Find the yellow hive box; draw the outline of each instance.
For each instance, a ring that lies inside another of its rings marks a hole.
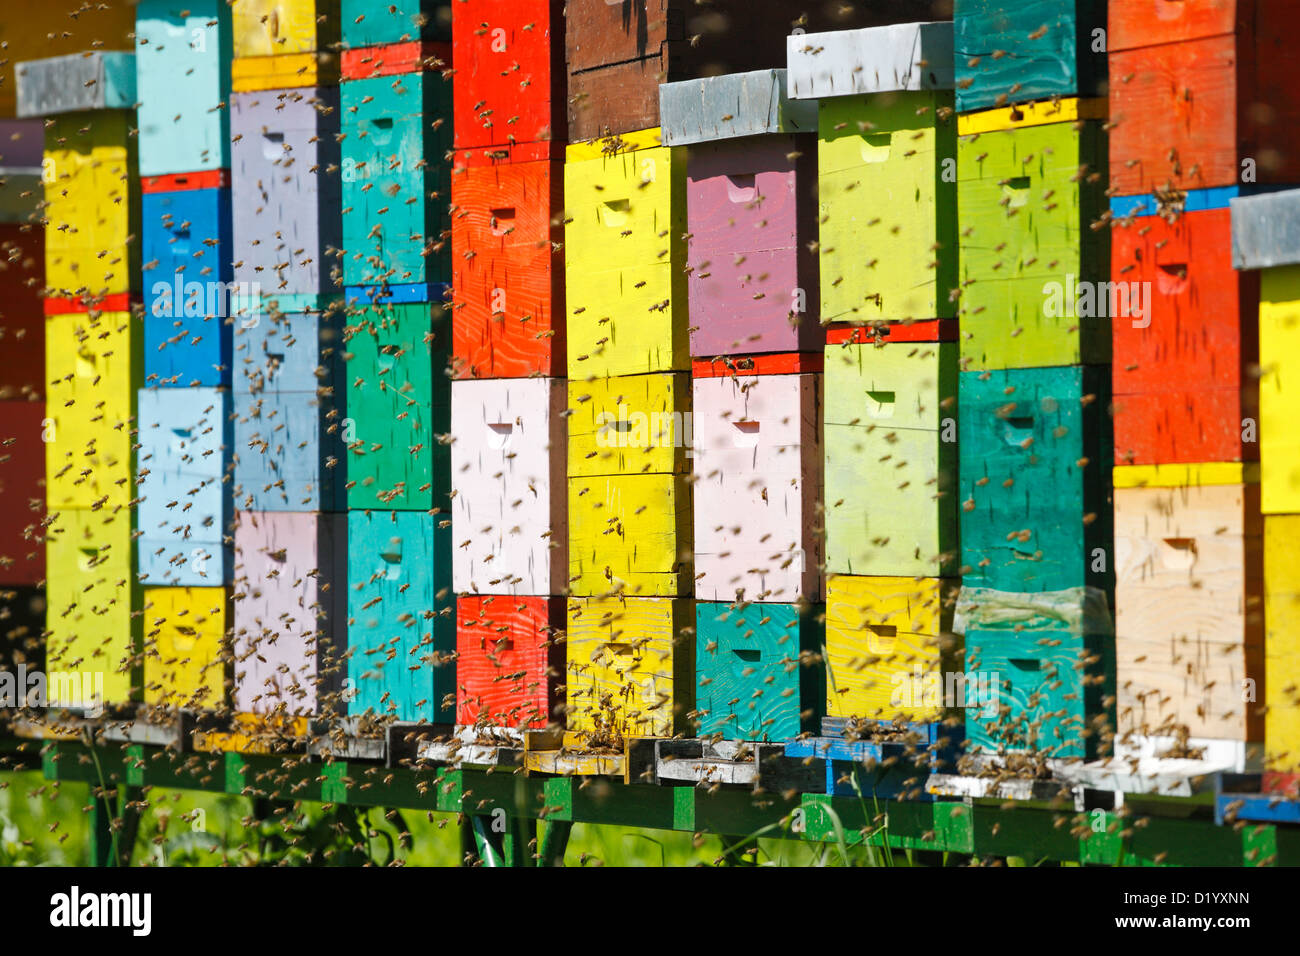
[[[136,158],[136,139],[131,133],[131,115],[124,111],[61,114],[46,130],[43,169],[46,227],[46,282],[54,295],[68,297],[78,293],[93,296],[127,293],[136,286],[139,274],[139,189]]]
[[[681,599],[629,598],[593,598],[569,600],[566,650],[567,729],[591,735],[588,745],[613,745],[616,737],[649,736],[666,737],[694,731],[687,715],[694,707],[694,646],[692,601]]]
[[[602,377],[591,380],[570,380],[568,384],[568,476],[685,472],[690,470],[691,422],[691,376],[687,373],[662,373],[645,375]]]
[[[269,755],[303,751],[309,728],[308,718],[283,716],[278,714],[252,714],[240,713],[233,716],[231,731],[195,732],[193,745],[197,751],[213,753],[227,752],[245,754]]]
[[[693,570],[692,554],[693,530],[691,487],[685,475],[641,474],[570,478],[568,484],[569,548],[569,586],[573,595],[598,596],[619,592],[628,596],[665,597],[691,594]]]
[[[95,511],[68,509],[56,514],[47,537],[47,593],[48,597],[47,694],[50,706],[88,707],[87,697],[98,696],[104,703],[121,704],[131,701],[139,672],[140,618],[131,612],[139,606],[140,592],[136,582],[131,511],[105,508]]]
[[[302,53],[253,57],[233,60],[231,64],[232,92],[242,92],[302,88],[328,87],[339,83],[338,60],[330,53]]]
[[[1259,383],[1261,484],[1261,510],[1266,514],[1300,514],[1300,432],[1293,425],[1294,410],[1300,400],[1300,265],[1262,270],[1259,319],[1259,339],[1261,375]]]
[[[961,654],[951,630],[951,610],[958,583],[950,579],[830,575],[826,588],[827,716],[919,722],[939,720],[945,715],[944,698],[946,674],[961,671]],[[953,701],[953,706],[962,706],[966,701]]]
[[[339,0],[234,0],[232,7],[233,55],[236,59],[311,52],[325,49],[338,38],[339,16]]]
[[[98,507],[101,503],[123,507],[133,498],[132,481],[135,457],[133,448],[137,394],[142,374],[141,337],[128,312],[66,314],[47,317],[45,331],[47,424],[45,429],[46,491],[49,509]]]
[[[1266,624],[1265,657],[1265,740],[1268,768],[1287,773],[1300,771],[1300,515],[1267,515],[1264,519],[1265,620]]]
[[[198,710],[218,707],[225,698],[225,667],[221,655],[227,620],[227,595],[224,588],[204,588],[162,587],[144,589],[144,702],[148,704],[177,709]]]
[[[685,260],[686,200],[684,150],[658,146],[660,132],[657,128],[567,148],[565,172],[566,221],[565,244],[568,362],[570,378],[583,378],[594,375],[623,375],[689,369]]]

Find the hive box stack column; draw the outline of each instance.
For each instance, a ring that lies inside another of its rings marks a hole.
[[[139,197],[136,184],[135,67],[131,54],[98,53],[22,63],[18,67],[20,116],[49,116],[45,132],[45,345],[46,415],[42,430],[45,439],[46,505],[53,519],[45,536],[48,613],[47,698],[50,705],[86,708],[127,705],[140,696],[140,591],[135,578],[133,493],[137,393],[141,376],[141,338],[130,308],[138,283]]]
[[[566,674],[568,730],[593,743],[635,736],[667,736],[694,729],[688,716],[693,710],[692,522],[689,450],[690,376],[685,262],[686,200],[684,150],[662,146],[659,128],[567,147],[565,169],[565,256],[567,325],[569,594]]]
[[[347,451],[347,716],[356,720],[451,723],[455,698],[454,629],[448,496],[449,470],[450,393],[447,373],[451,328],[446,296],[450,274],[448,218],[452,87],[447,12],[433,3],[351,2],[343,2],[341,103],[342,121],[342,253],[339,264],[347,301],[345,339],[347,410],[343,438]]]
[[[41,637],[45,622],[45,554],[43,521],[45,514],[45,470],[42,422],[45,417],[44,322],[41,298],[44,287],[44,232],[38,207],[42,197],[41,168],[44,131],[41,119],[0,121],[0,224],[0,419],[4,454],[0,459],[0,489],[9,505],[0,521],[0,670],[16,673],[19,664],[33,670],[41,667],[45,656]]]
[[[231,12],[224,0],[200,0],[185,11],[167,0],[143,0],[137,7],[135,66],[139,124],[144,362],[144,386],[138,394],[138,579],[144,590],[144,702],[165,711],[213,709],[225,705],[232,506],[231,335],[240,296],[232,281],[229,100],[232,47]]]
[[[955,508],[956,354],[953,291],[957,265],[954,168],[955,122],[952,116],[951,22],[924,22],[788,38],[788,87],[791,97],[817,102],[818,264],[820,283],[818,346],[824,353],[825,380],[823,453],[827,680],[824,757],[863,745],[838,739],[849,727],[870,746],[904,735],[915,739],[923,753],[933,741],[959,742],[961,726],[944,727],[943,681],[961,668],[950,631],[957,549]],[[879,796],[894,796],[913,771],[910,765],[875,780],[855,770],[829,784],[838,793],[865,784]]]
[[[954,60],[958,133],[957,169],[960,234],[959,363],[962,614],[967,674],[996,695],[967,710],[967,750],[995,754],[1023,752],[1038,758],[1090,758],[1110,751],[1113,736],[1114,646],[1109,609],[1116,560],[1111,548],[1110,317],[1095,301],[1108,275],[1106,108],[1105,5],[1079,0],[1033,3],[957,0],[954,7]]]
[[[1265,1],[1199,7],[1176,4],[1154,19],[1134,4],[1112,4],[1107,38],[1110,63],[1112,266],[1118,309],[1113,309],[1118,727],[1123,747],[1159,753],[1170,741],[1183,748],[1185,739],[1232,770],[1257,761],[1265,733],[1264,534],[1258,469],[1264,425],[1259,408],[1260,273],[1233,271],[1229,200],[1260,185],[1300,180],[1299,96],[1291,90],[1283,39],[1292,6]],[[1257,108],[1262,97],[1270,100],[1267,114]]]
[[[453,5],[455,160],[451,182],[453,300],[452,473],[453,584],[457,602],[457,725],[515,731],[563,722],[564,598],[569,567],[565,467],[566,351],[563,241],[564,195],[563,151],[566,141],[563,3],[556,0],[470,0]]]
[[[815,509],[820,483],[821,358],[815,259],[809,248],[815,236],[815,104],[788,100],[784,70],[767,70],[666,84],[659,88],[664,144],[686,153],[687,274],[692,372],[682,431],[694,473],[695,727],[699,736],[736,740],[785,740],[817,727],[824,707],[824,667],[821,662],[820,545]]]
[[[1262,702],[1266,709],[1263,719],[1264,789],[1294,793],[1300,782],[1300,643],[1297,633],[1297,611],[1300,607],[1300,583],[1297,579],[1297,536],[1300,532],[1300,445],[1294,426],[1293,375],[1300,362],[1300,190],[1287,190],[1266,195],[1236,198],[1231,201],[1233,263],[1243,281],[1259,280],[1259,473],[1257,506],[1262,513],[1262,607],[1264,626],[1262,646],[1246,658],[1254,667],[1233,689],[1252,699],[1244,702],[1249,716],[1257,718],[1255,708]],[[1257,615],[1261,609],[1257,603],[1243,609]],[[1259,595],[1258,565],[1252,583]],[[1243,329],[1252,319],[1242,314]]]
[[[335,56],[325,50],[337,37],[338,4],[308,0],[238,0],[233,6],[232,94],[230,98],[233,279],[243,291],[233,327],[232,387],[234,444],[233,621],[234,684],[232,706],[241,732],[302,737],[308,715],[335,709],[344,674],[341,660],[346,603],[345,418],[341,298],[331,273],[331,253],[339,248],[339,109]],[[210,737],[214,746],[251,746],[238,734],[231,738]]]

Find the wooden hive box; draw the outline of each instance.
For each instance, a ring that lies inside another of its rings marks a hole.
[[[0,455],[0,494],[8,504],[0,518],[0,587],[33,586],[45,580],[45,548],[43,542],[43,521],[46,515],[46,492],[45,451],[42,436],[46,411],[44,403],[37,401],[0,401],[0,437],[4,450]]]
[[[822,608],[814,605],[700,602],[696,604],[696,703],[699,724],[696,736],[716,736],[729,740],[785,740],[806,732],[816,732],[825,706],[826,667],[821,657],[823,641]]]
[[[21,117],[38,117],[90,111],[132,110],[137,102],[135,56],[130,53],[98,50],[84,52],[18,63],[15,70],[17,82],[17,115]]]
[[[540,596],[466,595],[457,599],[457,725],[539,729],[563,719],[565,645],[558,639],[565,627],[564,598]]]
[[[506,163],[480,161],[476,151],[459,152],[451,181],[452,212],[451,221],[454,368],[458,378],[518,378],[532,375],[563,376],[566,364],[564,260],[557,255],[563,239],[564,173],[561,161],[540,160]]]
[[[961,644],[952,637],[952,611],[957,585],[951,579],[830,575],[826,589],[826,649],[827,659],[826,714],[831,717],[923,723],[941,720],[952,708],[963,706],[964,701],[945,702],[947,675],[960,670]]]
[[[602,595],[621,590],[630,595],[666,597],[691,594],[692,488],[687,478],[693,441],[689,405],[689,376],[682,372],[569,381],[568,504],[569,538],[569,589],[574,595]]]
[[[1107,39],[1110,59],[1112,189],[1118,196],[1249,183],[1292,183],[1300,179],[1300,98],[1290,81],[1297,60],[1286,37],[1296,10],[1284,0],[1229,0],[1205,4],[1165,4],[1161,14],[1152,18],[1140,4],[1112,4]]]
[[[556,154],[567,140],[566,81],[564,58],[566,24],[563,0],[472,0],[452,6],[453,61],[459,64],[454,89],[455,148],[512,160],[519,144],[531,144],[528,154],[543,158]]]
[[[695,643],[688,631],[693,624],[692,603],[682,598],[569,598],[567,611],[566,664],[567,730],[586,735],[591,746],[608,746],[621,737],[667,737],[693,731]]]
[[[1243,419],[1258,418],[1258,381],[1249,370],[1259,362],[1258,341],[1259,276],[1234,271],[1231,259],[1231,215],[1227,206],[1187,212],[1173,219],[1151,214],[1118,221],[1112,237],[1113,282],[1125,284],[1129,295],[1135,282],[1147,301],[1141,316],[1113,318],[1115,464],[1137,465],[1251,460],[1259,457],[1259,444]]]
[[[1264,701],[1267,707],[1264,724],[1267,766],[1280,773],[1300,774],[1300,629],[1297,625],[1297,615],[1300,611],[1300,563],[1297,559],[1297,545],[1300,541],[1300,515],[1268,515],[1263,518],[1264,548],[1264,614],[1266,625],[1264,649]]]
[[[340,177],[342,185],[343,282],[346,286],[401,285],[449,282],[450,268],[443,237],[449,226],[446,210],[450,187],[449,164],[444,156],[450,147],[451,83],[439,73],[428,69],[399,75],[344,81],[340,86],[342,149]]]
[[[141,196],[143,277],[145,384],[184,388],[229,386],[231,377],[231,319],[239,309],[238,291],[230,286],[233,274],[231,263],[231,194],[229,188],[198,188],[147,192]]]
[[[951,6],[941,0],[907,0],[864,8],[845,5],[793,7],[785,0],[718,0],[705,8],[686,0],[567,0],[566,58],[569,75],[569,133],[573,142],[655,126],[660,122],[658,85],[668,82],[785,66],[787,38],[795,28],[812,32],[941,19],[950,14]]]
[[[143,589],[144,623],[143,699],[145,704],[170,709],[198,710],[213,709],[223,706],[226,698],[226,664],[223,654],[225,648],[229,598],[226,589],[219,587],[159,587]]]
[[[140,606],[140,590],[135,578],[135,549],[130,511],[67,509],[60,510],[47,532],[47,700],[51,706],[93,707],[96,692],[105,705],[125,704],[139,698],[141,618],[134,613]],[[62,676],[76,679],[72,685],[58,678]]]
[[[143,0],[136,6],[135,57],[140,174],[144,176],[230,168],[229,111],[224,107],[230,95],[230,65],[233,48],[231,8],[224,0],[198,0],[182,7],[171,0]]]
[[[955,398],[958,392],[956,343],[887,342],[880,344],[826,346],[825,485],[826,570],[831,574],[944,576],[955,573],[957,562],[956,471],[957,435]]]
[[[816,105],[786,98],[785,70],[766,70],[666,84],[659,88],[664,141],[668,147],[690,145],[687,170],[688,292],[692,317],[691,354],[697,356],[816,350],[820,333],[815,319],[819,293],[816,260],[810,245],[815,234]]]
[[[1264,699],[1264,624],[1263,531],[1257,481],[1243,482],[1241,466],[1209,469],[1192,466],[1182,486],[1167,488],[1150,468],[1116,468],[1115,535],[1119,732],[1173,737],[1184,731],[1194,738],[1224,739],[1248,743],[1263,741],[1264,725],[1258,702]]]
[[[230,581],[231,557],[227,537],[233,516],[230,468],[233,439],[229,392],[210,388],[178,389],[147,389],[140,389],[138,426],[137,521],[140,530],[138,575],[144,585],[195,588],[220,586]]]
[[[348,514],[347,675],[344,698],[349,716],[365,715],[414,722],[449,722],[455,700],[455,670],[451,656],[455,646],[454,603],[450,588],[450,529],[438,527],[440,518],[427,513],[395,511],[353,511]]]
[[[346,365],[346,408],[343,441],[347,448],[347,506],[391,510],[427,510],[441,504],[449,488],[447,477],[449,449],[437,438],[450,430],[450,387],[444,372],[448,354],[448,317],[442,304],[372,304],[349,310],[342,349]]]
[[[233,241],[234,279],[259,285],[264,299],[277,299],[284,311],[291,311],[294,296],[314,298],[309,308],[317,306],[315,298],[336,292],[324,250],[340,246],[340,174],[327,171],[341,160],[335,135],[339,130],[338,90],[325,88],[267,90],[231,95]]]
[[[127,239],[139,233],[139,181],[136,175],[136,139],[128,133],[132,125],[130,114],[119,109],[105,112],[68,114],[57,117],[45,132],[44,174],[48,182],[44,215],[47,221],[45,259],[45,280],[53,296],[108,295],[134,290],[139,284],[139,243]]]
[[[6,222],[0,225],[0,344],[0,400],[43,398],[45,389],[44,344],[44,319],[40,293],[44,290],[45,234],[42,228]],[[19,186],[11,175],[1,193]],[[40,154],[38,138],[35,159],[39,164]]]
[[[689,368],[685,244],[681,238],[686,229],[685,157],[682,150],[659,146],[659,129],[648,129],[597,143],[572,145],[567,150],[565,172],[566,231],[565,250],[568,371],[570,376],[627,375]]]
[[[544,595],[563,592],[568,574],[568,535],[564,459],[566,393],[564,381],[551,378],[457,381],[452,384],[452,533],[456,543],[453,561],[453,587],[458,594]]]
[[[235,58],[265,57],[327,50],[339,39],[339,0],[234,0],[232,5],[233,23],[233,51]]]
[[[962,572],[966,585],[1020,592],[1058,591],[1088,585],[1110,592],[1115,570],[1107,555],[1111,534],[1110,494],[1112,451],[1109,413],[1109,368],[1069,367],[961,373],[959,377],[961,471],[960,477]]]
[[[801,599],[816,601],[820,593],[821,539],[817,531],[817,505],[822,471],[820,362],[791,362],[789,374],[727,374],[701,362],[692,383],[692,429],[695,451],[694,521],[695,593],[697,599],[717,602],[738,600],[790,605]]]
[[[45,328],[46,412],[51,425],[45,429],[46,494],[51,510],[68,507],[126,506],[134,496],[132,485],[136,456],[133,434],[141,369],[140,334],[128,312],[107,311],[62,314],[47,317]]]
[[[1110,261],[1109,229],[1093,228],[1107,210],[1107,161],[1103,123],[1106,101],[1070,99],[959,116],[957,153],[958,217],[962,225],[961,262],[962,367],[973,369],[1022,368],[1106,363],[1110,355],[1110,319],[1095,302],[1096,284],[1108,277]],[[1081,285],[1095,292],[1090,300],[1075,296]]]
[[[1029,753],[1041,758],[1092,760],[1109,753],[1115,725],[1116,645],[1105,594],[1093,588],[1076,588],[1028,594],[965,587],[959,597],[955,626],[962,632],[965,648],[965,681],[976,692],[965,702],[967,751],[973,753]]]
[[[312,715],[335,703],[343,684],[347,569],[347,515],[239,511],[236,516],[234,537],[235,559],[233,597],[234,711],[245,714]]]
[[[339,10],[341,39],[344,46],[352,48],[377,46],[429,40],[445,39],[451,19],[445,3],[440,0],[339,0]]]
[[[1106,3],[1102,0],[956,0],[953,8],[957,109],[966,112],[1052,97],[1105,95],[1107,76]]]
[[[234,496],[236,509],[272,511],[337,511],[346,509],[347,434],[346,390],[342,385],[343,350],[340,327],[342,320],[335,309],[324,313],[258,314],[236,329],[234,344],[235,365],[233,396],[234,432]]]

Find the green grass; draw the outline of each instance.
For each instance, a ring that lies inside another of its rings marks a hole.
[[[132,860],[133,865],[200,866],[301,865],[387,865],[395,859],[408,866],[454,866],[460,863],[461,847],[456,815],[421,811],[337,808],[307,803],[263,808],[263,818],[249,798],[200,792],[152,789],[145,796],[149,806],[142,814]],[[88,865],[90,788],[79,784],[55,785],[34,772],[0,774],[0,866]],[[569,866],[662,867],[711,866],[724,864],[724,839],[718,836],[607,825],[575,824],[564,861]],[[732,857],[759,866],[865,866],[916,865],[910,854],[855,845],[856,834],[842,834],[832,843],[822,844],[752,835]]]

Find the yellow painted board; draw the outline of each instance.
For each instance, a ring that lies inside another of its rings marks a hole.
[[[993,132],[1054,123],[1104,119],[1108,117],[1108,101],[1104,98],[1085,98],[1069,97],[964,114],[958,116],[958,134],[963,136],[987,132]]]
[[[693,602],[683,598],[570,598],[567,613],[566,658],[567,730],[596,736],[588,744],[613,741],[613,735],[665,737],[694,730],[687,715],[694,708],[694,665]]]
[[[328,86],[337,83],[339,75],[337,60],[332,54],[300,53],[246,58],[233,60],[231,64],[232,92],[243,92]]]
[[[56,296],[120,294],[139,286],[139,192],[135,138],[131,133],[131,113],[113,110],[65,114],[55,118],[46,130],[43,166],[46,230],[46,282]]]
[[[1295,428],[1295,410],[1300,402],[1300,265],[1262,270],[1259,323],[1260,353],[1260,449],[1262,488],[1262,509],[1265,514],[1300,514],[1300,429]]]
[[[1169,488],[1225,485],[1258,484],[1260,480],[1260,469],[1258,463],[1224,462],[1201,463],[1160,464],[1133,466],[1116,466],[1113,471],[1114,488],[1164,487]]]
[[[196,732],[194,736],[194,748],[203,752],[227,752],[265,755],[283,753],[301,749],[308,733],[308,721],[306,717],[239,713],[233,716],[233,731]]]
[[[131,511],[105,508],[95,511],[72,509],[60,510],[50,525],[47,541],[47,694],[51,706],[87,706],[83,697],[67,685],[66,677],[76,675],[79,687],[90,687],[100,692],[104,703],[121,704],[134,700],[133,691],[138,685],[140,618],[131,612],[139,607],[140,591],[136,581]]]
[[[46,494],[50,508],[91,508],[103,503],[123,507],[133,498],[132,481],[135,458],[133,431],[142,365],[140,330],[127,312],[63,314],[45,319],[46,388]]]
[[[691,375],[685,372],[603,377],[586,380],[568,380],[568,476],[573,476],[683,472],[690,471],[691,419]]]
[[[691,594],[693,530],[691,488],[687,476],[664,474],[581,477],[568,479],[569,534],[569,585],[571,593],[581,596],[600,596],[618,592],[630,596],[667,597]]]
[[[146,704],[189,710],[216,708],[225,700],[225,668],[221,654],[227,623],[227,594],[224,588],[159,587],[144,589],[144,700]]]
[[[662,143],[662,132],[660,127],[630,132],[583,142],[569,144],[566,148],[565,162],[580,162],[586,160],[599,159],[618,154],[659,147]]]
[[[234,58],[255,57],[308,52],[325,48],[330,39],[338,35],[338,0],[234,0],[232,7],[233,53]]]
[[[1300,772],[1300,515],[1267,515],[1264,520],[1265,619],[1266,623],[1265,658],[1265,740],[1267,767],[1280,772]]]
[[[947,672],[961,670],[961,651],[955,637],[950,633],[952,609],[958,583],[954,579],[831,575],[826,582],[827,716],[922,722],[940,719],[945,715],[943,692]]]
[[[684,235],[686,227],[685,151],[660,146],[565,162],[565,250],[568,366],[573,378],[689,369]]]

